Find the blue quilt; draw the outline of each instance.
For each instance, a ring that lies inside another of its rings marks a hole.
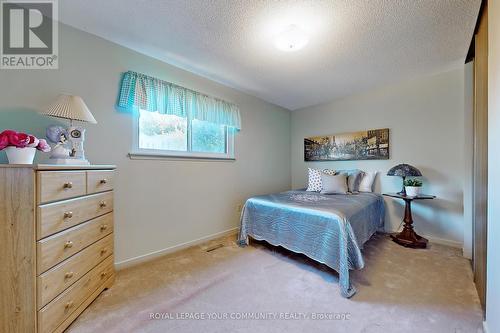
[[[361,246],[378,230],[382,230],[384,223],[385,211],[384,200],[380,194],[372,193],[363,193],[348,195],[323,195],[318,193],[296,190],[273,194],[253,197],[247,200],[241,215],[241,225],[239,237],[239,245],[248,245],[248,236],[258,240],[264,240],[273,245],[280,246],[297,253],[302,253],[314,260],[327,265],[339,273],[341,295],[348,298],[356,293],[356,288],[349,282],[349,269],[360,269],[364,267],[364,262],[361,252]]]

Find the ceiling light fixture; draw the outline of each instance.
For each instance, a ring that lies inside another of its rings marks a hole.
[[[287,52],[291,52],[300,50],[308,44],[309,40],[308,36],[305,32],[295,25],[291,25],[285,30],[279,34],[275,38],[275,45],[279,50]]]

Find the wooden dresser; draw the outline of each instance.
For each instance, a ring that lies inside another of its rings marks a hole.
[[[114,166],[0,165],[0,332],[12,333],[19,332],[63,332],[95,298],[114,281],[113,189]]]

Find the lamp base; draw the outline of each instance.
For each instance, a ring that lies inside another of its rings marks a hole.
[[[69,158],[50,158],[48,161],[49,164],[66,165],[90,165],[90,163],[89,161],[85,159]]]
[[[406,190],[406,188],[404,184],[405,182],[406,177],[404,175],[402,178],[403,181],[402,190],[399,192],[396,193],[402,196],[406,196],[407,195]]]

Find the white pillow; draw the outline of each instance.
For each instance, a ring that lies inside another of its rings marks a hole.
[[[373,171],[369,172],[365,172],[359,186],[359,191],[362,192],[373,192],[373,186],[375,178],[378,172],[379,171]]]
[[[356,194],[354,193],[359,193],[359,186],[364,176],[364,172],[358,169],[354,169],[350,170],[340,170],[335,174],[345,174],[347,177],[348,191],[351,193]]]
[[[306,190],[307,191],[316,192],[320,192],[322,189],[322,183],[321,176],[322,172],[329,175],[333,175],[335,174],[335,170],[331,170],[327,169],[322,170],[310,168],[308,168],[308,186]]]
[[[348,192],[347,179],[347,175],[345,174],[333,175],[329,175],[325,173],[321,173],[322,183],[322,187],[321,194],[347,194]]]

